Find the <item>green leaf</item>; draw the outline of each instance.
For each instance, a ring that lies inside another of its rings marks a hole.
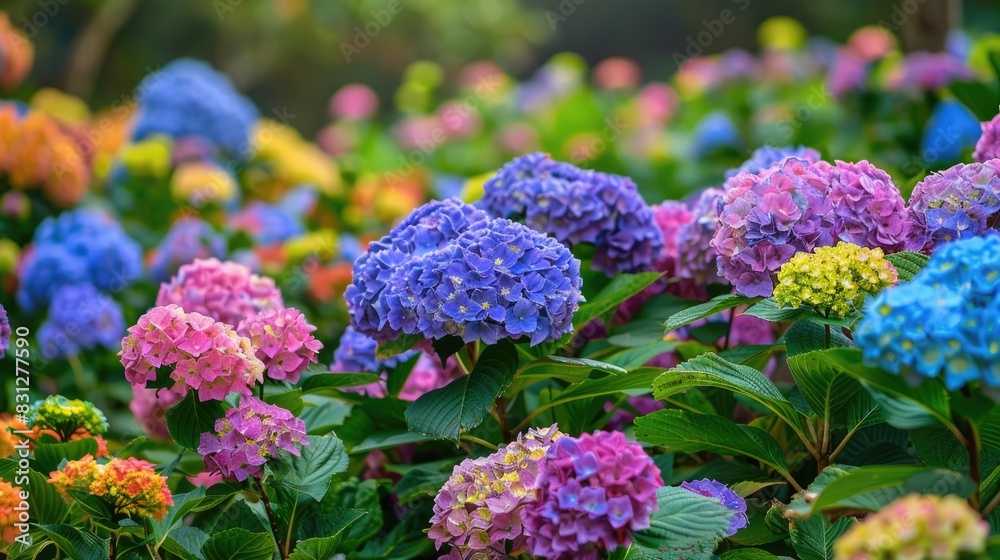
[[[905,251],[887,255],[886,258],[897,270],[899,283],[903,283],[911,281],[916,274],[927,264],[929,257],[921,253]]]
[[[324,373],[311,376],[304,381],[301,389],[304,395],[313,394],[332,394],[330,390],[335,389],[365,385],[380,381],[380,376],[372,373]]]
[[[596,370],[616,375],[628,373],[625,369],[615,365],[600,361],[583,358],[570,358],[558,356],[549,356],[543,359],[534,361],[521,368],[514,379],[525,386],[533,382],[554,378],[574,383],[580,382],[590,377],[592,371]]]
[[[805,520],[796,520],[792,522],[789,533],[793,547],[801,560],[834,560],[833,546],[836,540],[848,530],[856,521],[850,517],[842,517],[832,524],[823,516],[817,515]]]
[[[729,528],[729,520],[734,512],[723,505],[717,500],[676,487],[661,487],[657,492],[658,509],[650,516],[650,526],[646,529],[636,532],[632,537],[635,545],[647,550],[656,556],[664,557],[655,553],[681,553],[699,555],[711,555],[717,545],[725,536]],[[640,552],[639,557],[646,556]]]
[[[951,84],[950,89],[957,99],[971,111],[982,122],[988,121],[996,115],[999,95],[992,88],[984,83],[976,81],[969,82],[957,81]]]
[[[932,490],[936,494],[956,494],[963,498],[971,495],[976,485],[964,475],[949,470],[913,465],[892,465],[863,467],[841,476],[827,484],[812,505],[814,509],[822,510],[844,504],[861,509],[864,504],[846,502],[860,494],[871,493],[876,490],[899,487],[897,495]],[[898,496],[887,496],[889,501]]]
[[[67,525],[51,524],[49,525],[33,525],[33,527],[45,535],[68,557],[74,560],[106,560],[109,556],[110,539],[103,539],[89,531]]]
[[[762,300],[747,309],[744,314],[754,316],[770,322],[793,322],[801,318],[814,314],[809,308],[789,308],[779,306],[773,296]]]
[[[302,399],[303,392],[302,389],[295,389],[283,392],[278,394],[266,395],[263,400],[267,403],[290,411],[293,415],[298,416],[304,408],[304,403]]]
[[[59,494],[55,487],[48,482],[48,477],[30,468],[26,471],[27,481],[27,488],[30,492],[30,506],[29,513],[31,521],[40,524],[59,524],[65,520],[69,512],[69,505]],[[21,482],[18,478],[25,475],[24,471],[18,473],[19,466],[14,459],[2,459],[0,463],[0,478],[16,485]]]
[[[244,529],[253,533],[266,533],[270,531],[267,520],[263,518],[249,506],[247,502],[243,499],[238,499],[226,508],[215,522],[211,529],[211,533],[217,533],[236,528]]]
[[[435,352],[438,356],[442,364],[447,364],[447,359],[463,348],[465,344],[461,337],[449,335],[442,338],[432,340],[432,346]]]
[[[826,325],[818,323],[814,320],[808,320],[801,320],[792,325],[786,333],[784,338],[789,357],[796,355],[826,348]],[[852,341],[846,337],[840,328],[830,327],[830,347],[852,347]]]
[[[721,560],[779,560],[777,556],[763,550],[754,548],[745,548],[739,549],[731,550],[722,554],[720,557]]]
[[[353,509],[345,509],[334,512],[311,516],[303,523],[307,528],[307,532],[318,535],[323,535],[300,540],[287,560],[328,560],[334,557],[347,529],[364,517],[369,515],[367,512]],[[300,528],[300,538],[302,532]]]
[[[38,443],[33,447],[34,459],[31,467],[41,473],[48,473],[58,469],[63,460],[77,460],[89,454],[96,456],[98,451],[97,441],[91,437],[86,437],[78,440],[60,443]]]
[[[769,433],[759,428],[735,423],[723,417],[705,414],[698,414],[680,410],[666,409],[635,419],[635,430],[636,438],[646,443],[668,447],[671,451],[689,453],[707,451],[723,455],[747,456],[756,459],[782,473],[788,474],[788,466],[781,447]]]
[[[411,349],[417,344],[423,340],[422,336],[418,335],[402,334],[398,339],[386,343],[378,344],[376,351],[376,357],[380,360],[385,360],[405,352]]]
[[[659,399],[667,398],[675,394],[697,387],[716,387],[749,397],[773,412],[790,426],[801,437],[805,437],[805,417],[784,397],[776,386],[760,372],[749,367],[732,364],[714,353],[707,353],[682,363],[659,376],[653,384],[654,396]]]
[[[671,316],[664,324],[665,332],[670,332],[679,328],[729,309],[759,301],[759,298],[750,298],[737,294],[724,294],[704,303],[686,309]]]
[[[841,368],[831,366],[829,360],[822,359],[828,351],[824,349],[788,357],[787,363],[793,378],[802,395],[825,424],[831,424],[834,420],[834,416],[851,404],[864,389],[856,379],[849,375]]]
[[[427,498],[433,498],[449,478],[449,475],[428,467],[418,466],[408,471],[397,483],[394,491],[401,503],[406,504],[422,497]]]
[[[307,495],[317,501],[321,500],[329,488],[332,476],[347,469],[349,461],[343,442],[334,435],[320,436],[308,436],[309,446],[303,446],[299,457],[284,455],[281,462],[288,464],[289,470],[283,473],[277,483]]]
[[[647,272],[638,274],[623,274],[615,276],[598,294],[582,305],[574,315],[573,320],[574,329],[578,329],[596,318],[601,317],[617,308],[622,302],[639,293],[663,275],[657,272]]]
[[[502,338],[498,343],[488,347],[483,351],[470,374],[455,380],[443,388],[428,392],[420,397],[407,408],[405,415],[410,430],[418,434],[438,439],[448,439],[457,443],[461,433],[479,426],[486,417],[492,404],[510,384],[518,368],[518,354],[512,342]]]
[[[199,528],[182,526],[183,527],[177,527],[171,531],[161,545],[163,549],[184,560],[205,560],[201,551],[205,543],[208,539],[208,535]]]
[[[272,536],[266,533],[254,533],[238,528],[234,528],[214,534],[204,544],[201,551],[206,560],[271,560],[277,550]]]
[[[548,408],[581,399],[615,394],[630,390],[648,388],[663,370],[656,368],[642,367],[623,375],[611,375],[596,379],[588,379],[580,383],[572,385],[546,404],[544,408]]]
[[[182,523],[187,514],[204,510],[215,507],[230,497],[233,491],[226,492],[227,486],[221,484],[213,486],[213,495],[207,495],[204,487],[197,487],[188,493],[173,494],[174,506],[168,509],[167,515],[160,521],[152,520],[151,525],[158,542],[162,540],[176,526]]]
[[[215,432],[215,421],[224,416],[225,410],[221,402],[215,401],[199,402],[196,391],[189,391],[187,395],[178,403],[167,411],[165,415],[169,434],[177,444],[195,451],[200,443],[201,434],[208,432]]]
[[[786,484],[784,481],[766,481],[762,482],[758,481],[741,481],[731,485],[731,489],[739,496],[745,498],[761,490],[772,486]]]

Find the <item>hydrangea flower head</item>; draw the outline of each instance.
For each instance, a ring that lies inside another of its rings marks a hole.
[[[720,213],[720,224],[711,242],[718,254],[719,273],[743,295],[768,297],[772,294],[774,277],[780,267],[799,251],[811,251],[814,247],[832,244],[834,227],[825,179],[817,166],[799,158],[787,158],[761,174],[741,173],[727,180]]]
[[[433,201],[416,209],[387,235],[370,245],[368,250],[354,262],[353,281],[345,293],[353,325],[359,332],[384,340],[396,339],[401,333],[388,325],[388,307],[386,289],[387,282],[414,258],[443,247],[454,240],[472,224],[487,218],[485,213],[456,199],[449,199],[442,201]]]
[[[6,351],[9,347],[9,338],[12,332],[10,327],[8,314],[5,308],[0,303],[0,358],[4,357]]]
[[[834,215],[837,239],[869,248],[881,248],[887,252],[897,252],[903,250],[909,239],[912,225],[907,215],[906,206],[899,191],[888,174],[866,161],[855,163],[836,161],[834,165],[823,162],[818,163],[830,183],[829,197]]]
[[[885,259],[882,250],[863,248],[850,243],[841,242],[832,247],[817,247],[813,253],[798,253],[782,266],[778,274],[778,283],[774,289],[774,298],[781,307],[795,307],[808,306],[817,310],[821,315],[829,317],[844,317],[862,306],[866,297],[896,283],[898,279],[897,272],[890,262]]]
[[[284,307],[281,293],[271,278],[254,274],[248,266],[231,261],[222,262],[214,258],[197,260],[181,267],[169,283],[162,284],[156,299],[156,306],[175,304],[187,312],[196,312],[236,328],[243,319],[269,309]]]
[[[454,468],[452,474],[435,498],[429,536],[439,551],[444,544],[451,547],[450,554],[441,557],[479,557],[499,560],[525,553],[528,548],[524,519],[526,507],[535,501],[541,462],[552,445],[565,436],[554,425],[544,429],[532,429],[521,435],[513,442],[487,457],[476,459],[466,459]]]
[[[15,525],[22,522],[19,518],[21,512],[15,509],[21,505],[22,499],[21,494],[22,488],[13,485],[5,480],[0,479],[0,551],[4,550],[6,546],[14,543],[16,538],[22,533]],[[0,17],[5,17],[1,13]]]
[[[264,365],[255,355],[256,350],[247,338],[239,336],[232,327],[195,312],[187,313],[176,304],[151,308],[136,324],[128,329],[128,334],[122,341],[121,362],[125,369],[125,377],[134,386],[144,387],[157,380],[158,368],[173,368],[169,375],[174,382],[170,389],[183,396],[190,390],[196,391],[200,401],[225,399],[232,392],[247,396],[251,394],[251,388],[262,381]]]
[[[984,163],[960,164],[928,176],[915,186],[909,202],[911,217],[913,223],[911,249],[929,253],[939,244],[980,235],[992,228],[991,220],[1000,210],[1000,161],[992,160]]]
[[[255,243],[265,245],[280,243],[304,234],[306,229],[296,215],[277,205],[268,204],[260,201],[252,201],[245,208],[234,214],[228,220],[228,224],[233,230],[246,232]]]
[[[34,60],[34,45],[25,37],[23,33],[12,25],[6,12],[0,12],[0,58],[3,62],[3,66],[0,66],[0,90],[9,91],[18,87],[30,71]]]
[[[27,424],[28,428],[36,428],[42,430],[51,430],[57,434],[61,440],[66,441],[76,430],[83,429],[93,436],[104,434],[108,428],[108,422],[104,414],[90,402],[76,399],[68,399],[59,395],[53,395],[35,402],[28,417]]]
[[[690,279],[702,284],[726,282],[718,275],[717,253],[710,243],[720,225],[719,209],[723,199],[724,190],[716,188],[708,188],[700,193],[691,205],[692,220],[679,231],[677,239],[677,275],[682,278]]]
[[[242,481],[252,477],[259,477],[263,471],[263,465],[270,459],[278,458],[282,450],[298,457],[301,453],[296,444],[307,446],[305,423],[287,410],[251,396],[241,398],[239,406],[229,409],[223,418],[217,420],[215,426],[216,433],[203,433],[197,451],[202,454],[207,471],[219,472],[229,481]]]
[[[133,397],[129,403],[129,409],[135,417],[137,423],[148,436],[163,439],[170,439],[165,418],[165,412],[178,403],[183,399],[183,395],[167,388],[156,389],[133,385]]]
[[[78,355],[83,351],[99,345],[109,349],[116,349],[125,330],[124,318],[120,306],[104,293],[98,292],[94,286],[88,283],[63,285],[56,293],[51,303],[47,320],[39,328],[38,339],[42,349],[42,356],[49,360]]]
[[[150,275],[157,282],[167,281],[183,265],[198,259],[223,258],[226,252],[225,239],[222,235],[216,233],[210,224],[196,217],[184,217],[173,224],[154,255],[150,264]]]
[[[71,491],[84,492],[102,499],[115,517],[150,518],[160,522],[166,514],[168,506],[174,505],[172,495],[166,483],[166,478],[155,472],[153,464],[134,458],[113,458],[105,464],[98,464],[92,456],[88,455],[79,460],[70,461],[61,469],[51,473],[49,481],[63,495],[68,497]]]
[[[0,146],[5,152],[0,158],[0,172],[5,172],[11,186],[20,191],[39,189],[44,198],[58,208],[70,208],[79,203],[85,195],[91,178],[91,165],[84,149],[73,132],[49,114],[34,109],[21,116],[11,104],[4,104],[0,109],[0,125],[5,128]]]
[[[913,52],[909,54],[901,61],[900,65],[890,76],[886,85],[889,90],[917,89],[932,90],[949,86],[952,81],[972,79],[972,76],[965,62],[950,53]]]
[[[36,229],[31,250],[25,252],[19,276],[17,301],[25,310],[32,311],[49,304],[61,287],[67,284],[89,283],[98,289],[114,292],[120,291],[139,277],[142,271],[141,247],[125,233],[115,220],[101,211],[89,208],[81,208],[44,220]]]
[[[595,432],[578,438],[567,436],[556,441],[547,451],[535,483],[539,497],[524,510],[524,521],[528,534],[528,551],[535,556],[558,560],[569,560],[578,556],[613,550],[620,546],[629,546],[633,532],[649,527],[651,513],[656,510],[656,492],[663,484],[659,470],[639,444],[627,442],[622,432]]]
[[[990,387],[1000,387],[1000,329],[997,322],[996,310],[1000,300],[1000,236],[995,234],[952,242],[937,249],[928,263],[910,282],[883,290],[865,305],[865,316],[853,334],[866,362],[897,373],[911,371],[927,377],[934,377],[943,372],[945,384],[954,390],[968,382],[978,380]]]
[[[518,158],[506,164],[484,184],[484,196],[477,205],[493,215],[523,222],[532,229],[550,234],[562,243],[570,247],[583,243],[595,245],[593,267],[610,275],[622,272],[634,272],[648,269],[659,256],[663,245],[662,235],[656,227],[651,210],[642,198],[633,182],[629,178],[580,169],[570,164],[556,161],[543,153],[533,153]]]
[[[311,334],[317,328],[308,323],[301,312],[293,308],[269,308],[240,322],[236,330],[237,334],[250,340],[256,350],[256,357],[263,362],[268,377],[275,380],[296,383],[309,364],[317,362],[317,354],[324,345]]]
[[[176,139],[195,137],[208,142],[233,156],[238,156],[242,159],[249,155],[248,141],[259,114],[251,102],[236,91],[227,77],[217,72],[205,63],[188,59],[175,61],[144,79],[138,88],[141,100],[133,129],[133,138],[139,140],[154,134],[166,135]]]
[[[777,147],[766,145],[755,150],[751,155],[740,167],[726,172],[726,178],[732,177],[740,173],[759,173],[766,170],[776,164],[789,157],[795,157],[814,163],[821,161],[821,156],[818,151],[801,145],[796,147],[791,146]]]
[[[7,458],[14,454],[19,441],[18,435],[12,433],[15,431],[28,431],[27,425],[19,418],[8,413],[0,414],[0,458]]]
[[[726,485],[716,481],[707,479],[682,482],[681,488],[703,496],[714,498],[734,512],[729,521],[729,529],[726,536],[732,536],[748,525],[747,508],[746,501]]]
[[[878,512],[870,514],[862,521],[856,524],[834,543],[835,560],[874,560],[898,558],[960,558],[966,554],[977,555],[985,552],[990,525],[963,499],[953,495],[944,496],[911,494],[896,500]]]
[[[1000,113],[990,120],[981,123],[981,135],[976,144],[973,154],[974,161],[982,163],[994,159],[1000,158]]]

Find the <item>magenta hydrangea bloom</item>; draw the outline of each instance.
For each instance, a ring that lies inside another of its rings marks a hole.
[[[856,163],[837,161],[832,165],[826,162],[820,162],[816,165],[827,176],[830,183],[829,197],[834,214],[835,236],[842,241],[869,248],[881,248],[887,253],[902,251],[908,242],[912,225],[906,211],[906,206],[899,191],[888,174],[867,161],[863,160]]]
[[[736,291],[751,297],[768,297],[772,294],[774,277],[781,266],[797,252],[807,252],[818,246],[832,245],[834,228],[828,183],[820,167],[801,158],[788,158],[759,174],[741,173],[728,180],[720,211],[720,224],[710,244],[718,253],[718,272],[736,287]]]
[[[595,557],[599,551],[608,551],[631,544],[632,533],[649,527],[651,514],[657,509],[656,491],[664,485],[659,470],[638,443],[629,443],[622,432],[597,432],[576,437],[559,438],[548,450],[537,477],[538,499],[525,507],[523,518],[528,535],[528,550],[533,555],[554,560],[568,560],[581,557]]]
[[[536,500],[540,464],[553,443],[567,438],[554,425],[544,429],[531,429],[516,440],[487,457],[475,459],[466,459],[454,468],[452,474],[435,498],[429,536],[439,551],[446,544],[452,549],[440,558],[466,558],[505,559],[525,553],[528,549],[528,537],[525,531],[524,518],[526,508]]]
[[[990,120],[981,123],[982,134],[976,144],[973,154],[973,159],[977,162],[983,163],[992,159],[1000,158],[1000,113]]]
[[[248,317],[239,323],[236,332],[241,336],[246,337],[257,350],[255,356],[263,362],[268,377],[274,380],[296,383],[299,379],[301,373],[312,363],[316,363],[319,350],[323,348],[323,344],[311,334],[317,328],[308,323],[301,312],[293,308],[270,308]]]
[[[197,260],[181,267],[171,281],[161,285],[156,301],[157,306],[176,304],[188,312],[196,312],[235,327],[244,319],[267,309],[283,307],[282,295],[271,278],[254,274],[248,266],[230,261],[223,262],[214,258]]]
[[[693,280],[700,284],[722,283],[727,282],[718,275],[717,252],[711,244],[712,239],[719,227],[719,211],[724,193],[723,189],[709,188],[700,193],[691,205],[692,220],[679,231],[677,239],[677,275],[682,278]]]
[[[681,488],[700,495],[717,499],[723,505],[734,512],[729,521],[729,529],[726,536],[733,536],[739,530],[748,526],[747,507],[746,501],[726,485],[713,480],[704,479],[696,481],[682,482]]]
[[[183,399],[183,395],[166,388],[154,389],[133,385],[133,398],[129,403],[130,410],[135,417],[138,424],[148,436],[164,439],[170,439],[165,418],[165,412],[178,403]]]
[[[995,227],[992,219],[1000,210],[1000,161],[992,160],[984,163],[960,164],[928,176],[916,185],[910,198],[910,213],[913,224],[910,249],[929,253],[939,244],[984,234],[987,230]]]
[[[886,84],[889,90],[917,89],[932,90],[949,86],[953,81],[972,79],[972,74],[964,61],[947,52],[932,53],[928,52],[912,52],[905,57]]]
[[[496,216],[521,221],[534,230],[547,233],[571,248],[582,243],[595,245],[593,268],[611,275],[621,272],[635,272],[649,269],[662,252],[663,240],[658,228],[654,227],[652,212],[631,180],[625,177],[581,169],[567,163],[555,161],[546,154],[532,153],[515,159],[505,165],[484,184],[484,197],[477,205]]]
[[[303,446],[309,445],[304,421],[297,418],[288,410],[265,402],[255,397],[250,396],[241,398],[239,406],[227,410],[225,416],[217,420],[215,426],[216,433],[203,433],[197,451],[202,454],[207,473],[219,472],[228,481],[243,481],[251,477],[259,477],[263,471],[263,467],[269,459],[278,458],[282,450],[296,456],[302,454],[296,444]]]
[[[128,334],[122,339],[121,362],[125,369],[125,377],[133,386],[144,387],[156,381],[158,368],[173,368],[168,375],[174,382],[170,389],[183,396],[190,390],[196,391],[200,401],[223,400],[232,392],[250,396],[252,387],[263,381],[263,363],[255,357],[256,350],[247,338],[241,337],[229,326],[198,313],[186,313],[177,304],[152,308],[138,319],[138,323],[128,329]]]

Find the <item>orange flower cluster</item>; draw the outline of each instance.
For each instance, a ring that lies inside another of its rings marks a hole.
[[[23,117],[19,116],[16,106],[9,104],[0,105],[0,176],[5,174],[13,187],[20,190],[40,188],[45,198],[58,207],[67,208],[76,205],[85,195],[91,176],[90,164],[75,136],[51,117],[33,110]]]
[[[9,457],[15,453],[15,447],[18,443],[18,436],[12,433],[12,431],[28,431],[27,426],[17,418],[6,413],[0,416],[0,458],[4,458]]]
[[[4,550],[6,546],[15,542],[15,538],[21,533],[15,525],[24,522],[20,520],[20,516],[23,511],[16,509],[22,502],[21,489],[0,478],[0,550]]]
[[[156,473],[153,464],[134,458],[114,458],[105,464],[98,464],[90,454],[77,461],[70,461],[61,470],[52,472],[49,480],[63,496],[68,496],[71,490],[84,491],[102,498],[116,516],[152,518],[160,522],[166,514],[168,506],[174,505],[172,495],[166,484],[166,478]]]
[[[6,13],[0,10],[0,61],[4,61],[0,66],[0,90],[12,90],[20,85],[32,67],[34,56],[34,47],[25,37],[12,26]]]

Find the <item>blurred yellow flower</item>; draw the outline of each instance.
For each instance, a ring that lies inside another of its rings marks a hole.
[[[32,109],[48,115],[63,123],[73,125],[80,125],[86,123],[90,118],[90,110],[86,103],[81,99],[53,88],[42,88],[33,95],[29,104]]]
[[[804,46],[807,36],[807,32],[800,22],[787,16],[774,16],[764,21],[758,28],[758,41],[761,47],[779,49],[796,49]]]
[[[186,202],[197,205],[204,203],[222,203],[233,199],[237,193],[237,186],[235,180],[227,171],[215,164],[204,162],[191,162],[180,165],[174,173],[171,182],[171,191],[175,199],[179,202]]]
[[[172,142],[168,136],[152,136],[151,137],[126,146],[121,153],[121,160],[130,174],[139,177],[161,178],[166,176],[170,173],[172,165],[171,155],[172,151]]]
[[[250,189],[262,198],[269,200],[276,200],[293,187],[305,184],[312,185],[326,196],[338,196],[341,192],[340,174],[334,161],[314,144],[303,139],[295,129],[273,120],[263,119],[254,127],[253,144],[255,151],[254,161],[265,165],[248,170],[246,178]]]

